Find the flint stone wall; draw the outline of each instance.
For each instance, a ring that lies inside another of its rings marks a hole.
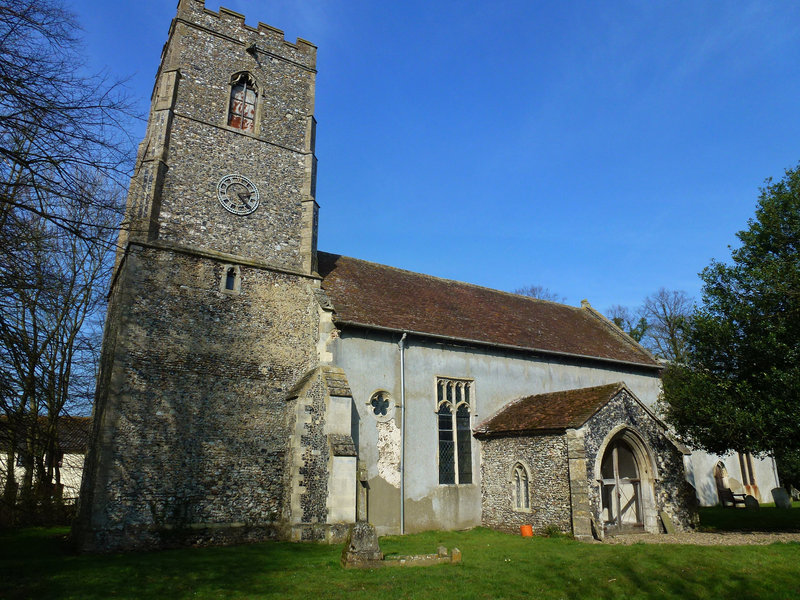
[[[167,137],[167,170],[160,199],[153,207],[158,224],[156,237],[190,246],[248,256],[289,269],[304,270],[304,242],[313,226],[301,203],[313,197],[313,129],[315,48],[305,44],[299,50],[276,36],[274,30],[256,31],[244,27],[241,19],[224,12],[219,15],[203,9],[203,2],[186,1],[174,23],[158,77],[163,79],[168,71],[179,70],[172,108],[173,116]],[[256,80],[259,95],[256,108],[256,124],[254,132],[243,132],[227,127],[231,77],[245,70]],[[234,173],[244,175],[256,185],[260,194],[260,208],[246,216],[233,215],[218,205],[217,184],[223,176]],[[252,42],[264,51],[254,55],[246,50]],[[184,17],[202,25],[203,29],[183,21]]]
[[[316,364],[317,311],[312,279],[241,265],[241,294],[221,293],[220,282],[225,275],[225,262],[178,252],[132,245],[117,283],[123,291],[113,299],[104,348],[104,373],[100,380],[95,417],[100,433],[87,461],[90,472],[84,482],[86,506],[82,506],[81,546],[94,551],[171,545],[209,537],[208,530],[225,531],[224,540],[275,537],[286,518],[287,455],[293,408],[286,398],[289,386]]]
[[[601,490],[598,481],[600,474],[595,472],[596,461],[599,449],[611,431],[620,423],[628,426],[641,435],[655,459],[659,477],[654,483],[655,491],[656,511],[662,510],[667,513],[678,530],[685,531],[693,527],[697,521],[697,502],[694,490],[686,481],[683,459],[683,455],[666,435],[664,427],[655,419],[626,391],[624,389],[584,425],[587,472],[589,484],[589,501],[597,523],[602,524],[601,513],[602,509]]]
[[[541,533],[552,525],[565,532],[571,532],[571,513],[567,448],[565,435],[555,435],[510,436],[481,439],[481,479],[482,525],[498,530],[519,533],[521,525],[531,524],[536,532]],[[531,511],[522,511],[514,508],[514,484],[511,478],[513,467],[519,461],[528,468]]]

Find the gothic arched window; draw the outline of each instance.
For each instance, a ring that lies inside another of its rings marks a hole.
[[[527,470],[522,464],[518,462],[513,469],[512,479],[514,503],[515,510],[530,510],[530,498],[529,479]]]
[[[440,378],[437,381],[437,419],[439,438],[439,484],[472,484],[472,470],[470,412],[472,381],[460,380]]]
[[[231,79],[230,86],[231,84],[228,118],[228,125],[242,131],[253,132],[255,129],[255,123],[256,105],[258,94],[257,87],[254,80],[250,74],[245,72],[241,72],[234,75]]]

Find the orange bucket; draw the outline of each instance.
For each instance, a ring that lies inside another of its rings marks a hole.
[[[532,537],[533,535],[532,525],[524,525],[520,526],[520,528],[521,533],[522,537]]]

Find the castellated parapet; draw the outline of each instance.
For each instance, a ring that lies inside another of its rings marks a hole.
[[[316,56],[316,45],[299,37],[294,44],[284,39],[284,31],[261,22],[255,27],[250,26],[245,23],[245,16],[222,6],[217,13],[207,8],[204,0],[179,0],[177,19],[187,19],[218,33],[241,39],[241,36],[251,36],[247,40],[255,43],[263,41],[269,44],[269,48],[279,52],[280,57],[292,58],[291,52],[294,51],[307,58],[295,58],[301,63],[313,68]],[[255,34],[259,37],[251,37]]]
[[[171,25],[155,83],[147,131],[138,153],[111,291],[94,413],[94,439],[87,457],[75,536],[83,550],[103,551],[191,544],[216,544],[276,538],[312,539],[337,537],[355,509],[346,505],[351,492],[332,485],[321,459],[338,465],[338,477],[355,479],[355,459],[346,452],[350,430],[350,399],[322,385],[289,393],[321,368],[318,349],[321,308],[317,299],[314,122],[315,46],[302,40],[286,42],[281,31],[265,25],[247,26],[243,16],[223,8],[212,13],[201,0],[181,0]],[[233,120],[236,86],[245,81],[255,97],[247,129]],[[232,177],[251,182],[226,199],[221,186]]]
[[[155,83],[147,132],[140,147],[130,193],[126,228],[133,239],[159,240],[253,258],[289,270],[310,274],[315,270],[317,204],[315,199],[316,159],[314,155],[315,120],[314,111],[316,47],[306,42],[287,43],[279,30],[261,25],[257,29],[244,24],[243,16],[224,9],[215,14],[197,0],[181,0],[177,16],[172,22]],[[228,173],[247,173],[261,196],[261,209],[243,218],[239,215],[208,213],[217,203],[217,184]],[[254,110],[254,127],[248,132],[228,126],[230,91],[233,80],[246,72],[258,98]]]

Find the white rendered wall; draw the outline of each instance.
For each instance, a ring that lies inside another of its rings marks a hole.
[[[436,377],[473,378],[472,424],[473,428],[509,402],[528,395],[607,384],[622,381],[646,404],[653,405],[658,397],[660,382],[656,371],[620,369],[610,365],[576,366],[559,359],[547,359],[524,353],[471,348],[434,343],[410,337],[405,352],[406,404],[405,459],[405,528],[407,532],[439,528],[457,529],[479,525],[481,517],[479,443],[472,438],[472,465],[473,483],[469,485],[438,485],[438,436],[436,416]],[[401,398],[399,335],[347,330],[331,346],[334,364],[345,369],[358,415],[359,460],[367,467],[369,484],[368,517],[381,535],[399,532],[399,479],[389,482],[379,474],[378,423],[368,403],[373,393],[381,389],[388,391],[398,406]],[[400,411],[398,407],[395,412],[395,425],[400,427]],[[386,441],[383,435],[381,456],[387,456]]]
[[[719,500],[714,477],[714,469],[718,462],[723,461],[729,477],[741,483],[745,480],[740,464],[739,456],[736,452],[720,456],[696,451],[685,461],[687,469],[687,479],[695,487],[701,506],[712,506],[718,504]],[[771,490],[779,485],[774,458],[753,458],[753,468],[758,489],[757,500],[762,503],[773,503]]]
[[[79,494],[85,454],[65,454],[62,461],[62,465],[60,469],[60,480],[63,485],[63,499],[73,501],[77,500]],[[19,482],[24,475],[24,469],[13,464],[8,465],[8,457],[5,453],[0,456],[0,488],[5,484],[6,476],[9,468],[12,470],[15,480]]]

